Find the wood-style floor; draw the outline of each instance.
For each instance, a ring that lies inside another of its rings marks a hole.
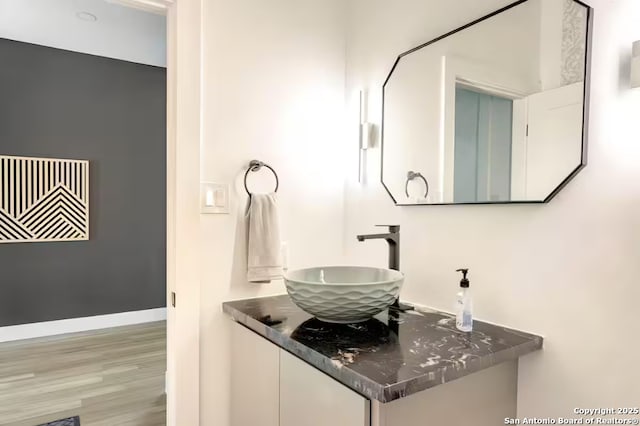
[[[81,426],[165,426],[166,401],[164,391],[166,363],[166,322],[153,323],[0,344],[0,425],[23,426],[32,426],[63,418],[80,415]]]

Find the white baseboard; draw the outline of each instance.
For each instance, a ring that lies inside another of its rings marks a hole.
[[[167,316],[166,308],[152,309],[95,316],[26,324],[12,326],[0,327],[0,342],[5,342],[79,332],[151,322],[166,320]]]

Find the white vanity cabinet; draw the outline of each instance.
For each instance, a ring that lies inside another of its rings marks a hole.
[[[231,411],[231,426],[248,426],[252,425],[269,426],[279,426],[279,369],[280,348],[240,324],[231,322],[231,383],[230,387]]]
[[[285,351],[280,349],[280,426],[331,426],[340,425],[369,426],[369,400],[354,392],[325,374]]]
[[[463,426],[493,426],[503,423],[505,418],[515,418],[517,413],[518,358],[542,348],[543,339],[539,336],[479,321],[474,322],[474,332],[462,335],[455,327],[455,318],[449,314],[423,309],[400,315],[397,319],[384,317],[355,326],[339,326],[323,323],[298,309],[287,295],[226,302],[223,309],[231,316],[231,426]],[[269,318],[279,318],[271,325]]]
[[[370,426],[370,401],[311,366],[241,325],[233,322],[231,326],[232,330],[231,413],[231,426],[237,426]]]

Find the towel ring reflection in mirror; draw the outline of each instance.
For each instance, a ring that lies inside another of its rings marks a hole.
[[[429,184],[427,180],[420,172],[408,171],[407,176],[407,178],[405,184],[405,193],[408,199],[409,197],[409,192],[408,190],[409,182],[417,178],[418,178],[422,179],[425,185],[425,191],[424,198],[426,199],[429,193]]]
[[[244,186],[246,191],[249,196],[253,195],[249,190],[247,183],[247,178],[250,172],[255,172],[259,171],[263,167],[268,168],[273,174],[275,178],[276,183],[275,187],[274,192],[277,192],[279,187],[279,179],[277,174],[273,168],[268,164],[258,160],[253,160],[249,163],[249,167],[246,171],[244,177]]]

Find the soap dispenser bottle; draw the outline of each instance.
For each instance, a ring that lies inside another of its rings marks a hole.
[[[472,315],[472,300],[469,285],[469,281],[467,278],[468,269],[458,269],[457,272],[461,272],[464,276],[460,282],[460,290],[457,294],[456,309],[456,327],[463,332],[468,332],[472,331],[473,320]]]

